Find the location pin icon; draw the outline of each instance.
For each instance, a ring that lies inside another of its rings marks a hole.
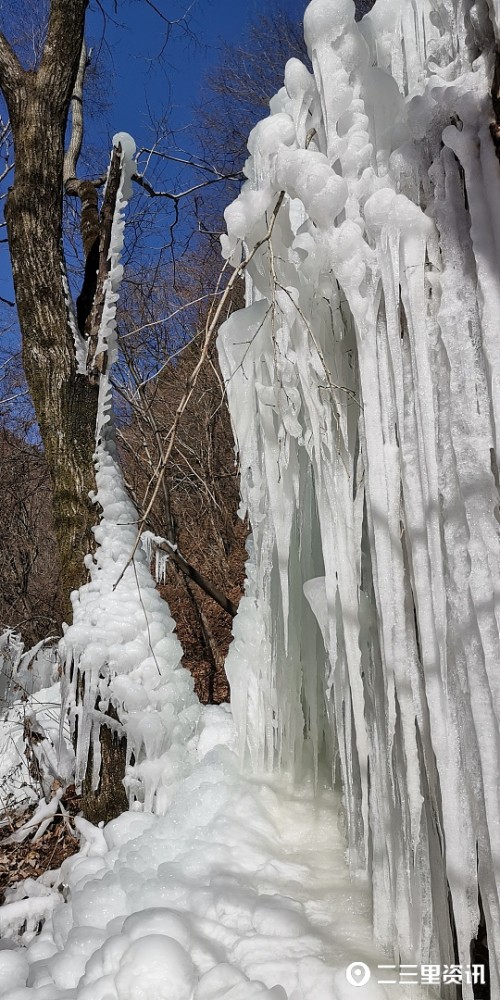
[[[361,987],[367,984],[371,975],[369,967],[364,962],[353,962],[348,967],[345,974],[347,982],[351,985],[357,987]]]

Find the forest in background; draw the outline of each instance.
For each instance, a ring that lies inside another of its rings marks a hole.
[[[223,229],[223,212],[241,184],[248,134],[265,112],[282,79],[283,66],[292,55],[307,61],[301,21],[301,4],[256,15],[240,45],[223,47],[203,86],[203,103],[194,108],[186,145],[184,129],[170,130],[168,108],[162,120],[150,122],[155,141],[138,162],[147,166],[147,181],[136,195],[127,228],[126,273],[120,308],[120,360],[114,375],[121,452],[127,483],[140,513],[152,488],[164,438],[171,426],[180,394],[196,361],[199,331],[221,286],[219,237]],[[0,301],[1,359],[0,434],[5,475],[0,484],[0,501],[4,514],[0,528],[0,624],[19,633],[27,647],[59,633],[67,612],[52,518],[52,486],[23,373],[13,304]],[[149,515],[148,529],[177,545],[185,562],[236,607],[241,593],[247,528],[238,518],[239,488],[233,438],[215,351],[211,350],[195,393],[184,416],[159,497]],[[229,696],[223,665],[230,641],[232,615],[171,558],[162,590],[172,609],[185,654],[184,661],[196,678],[197,692],[203,701],[221,701]],[[80,154],[83,173],[106,161],[107,150],[95,146],[95,120],[107,112],[102,81],[112,69],[91,51],[82,89],[84,140]],[[66,194],[64,238],[71,286],[77,289],[83,278],[81,246],[74,196]],[[12,163],[12,145],[5,109],[0,149],[3,160],[3,205],[8,188]],[[25,58],[38,50],[43,40],[43,23],[26,27],[16,46]],[[243,283],[225,309],[239,308],[243,301]],[[18,9],[10,18],[19,27],[22,11]],[[359,3],[359,16],[370,5]],[[9,34],[8,12],[4,29]]]
[[[139,512],[151,490],[164,436],[170,427],[180,395],[196,359],[199,331],[220,285],[219,236],[223,226],[223,210],[239,188],[249,131],[262,115],[279,83],[283,65],[291,55],[305,55],[300,19],[281,9],[257,17],[238,49],[226,45],[205,83],[203,105],[193,109],[188,150],[179,147],[185,136],[171,133],[167,110],[162,121],[151,123],[155,136],[154,154],[143,153],[151,173],[150,190],[168,189],[166,197],[137,193],[127,231],[127,271],[120,310],[121,357],[114,377],[121,453],[127,482]],[[0,528],[0,624],[19,633],[27,648],[48,637],[60,635],[67,597],[62,590],[59,554],[52,521],[52,488],[23,372],[13,305],[0,301],[2,367],[0,404],[2,463],[0,501],[4,514]],[[233,439],[216,356],[212,350],[181,426],[169,469],[147,525],[156,535],[165,535],[203,578],[237,606],[243,580],[246,528],[238,518],[239,489]],[[176,619],[187,667],[193,672],[201,699],[216,702],[229,696],[223,666],[230,638],[232,616],[170,559],[162,589]],[[103,76],[111,70],[100,66],[99,57],[91,54],[85,76],[83,170],[106,162],[107,150],[95,148],[93,120],[106,110],[102,90]],[[83,274],[74,199],[67,195],[65,210],[65,244],[73,287],[77,288]],[[5,134],[2,139],[4,200],[9,183],[12,147],[4,111]],[[242,288],[228,308],[242,305]],[[43,33],[39,25],[35,34],[39,45]],[[22,52],[30,39],[18,44]]]

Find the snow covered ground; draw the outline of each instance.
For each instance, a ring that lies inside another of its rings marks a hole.
[[[349,878],[345,858],[345,839],[339,828],[340,798],[326,787],[315,794],[310,782],[296,789],[285,778],[249,779],[242,776],[235,751],[236,733],[228,706],[203,709],[200,733],[191,743],[192,770],[173,787],[172,801],[164,817],[130,811],[100,830],[78,820],[83,845],[79,854],[63,863],[61,874],[14,890],[0,912],[0,996],[6,1000],[354,1000],[395,1000],[438,996],[432,989],[377,983],[397,976],[377,967],[392,961],[373,945],[368,883]],[[363,963],[370,968],[371,979],[361,988],[348,984],[345,972],[352,963]],[[39,936],[33,932],[41,916],[47,917]],[[28,928],[18,934],[26,919]],[[22,942],[27,950],[13,947]]]

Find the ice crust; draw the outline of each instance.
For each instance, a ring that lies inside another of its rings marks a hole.
[[[114,146],[121,148],[122,170],[110,240],[109,269],[97,351],[107,353],[106,369],[100,380],[96,445],[96,490],[93,500],[101,514],[95,532],[96,554],[85,558],[90,581],[72,594],[73,622],[66,630],[59,651],[65,666],[64,704],[69,710],[73,727],[78,724],[76,759],[76,783],[81,785],[92,748],[93,785],[97,787],[101,762],[99,735],[101,725],[112,727],[127,741],[127,769],[125,782],[131,804],[161,813],[166,809],[171,781],[189,766],[189,754],[186,745],[195,728],[199,712],[190,674],[181,666],[182,651],[167,604],[156,590],[145,548],[139,545],[132,560],[139,519],[125,486],[117,457],[112,416],[110,369],[117,356],[116,310],[123,269],[120,260],[124,236],[124,211],[131,194],[131,177],[135,169],[135,144],[129,135],[121,132],[114,137]],[[83,697],[77,696],[78,685],[83,686]]]
[[[492,995],[500,995],[499,595],[500,591],[499,502],[500,353],[498,347],[500,173],[490,133],[493,56],[500,23],[499,4],[482,0],[380,0],[358,25],[351,0],[312,0],[305,14],[305,34],[314,75],[294,59],[285,68],[285,86],[271,102],[271,116],[252,130],[244,189],[226,214],[225,256],[236,262],[264,236],[280,191],[286,194],[269,242],[258,249],[246,273],[248,308],[231,316],[219,333],[219,352],[241,463],[243,507],[253,528],[246,596],[241,604],[227,665],[241,748],[251,767],[300,769],[327,756],[341,778],[351,867],[368,872],[373,885],[375,934],[402,962],[445,963],[454,959],[447,890],[451,895],[460,959],[465,966],[478,923],[478,891],[485,911],[490,954]]]

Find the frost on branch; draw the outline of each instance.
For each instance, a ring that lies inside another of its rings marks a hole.
[[[121,177],[112,227],[104,305],[95,354],[108,354],[100,380],[95,460],[97,489],[93,499],[102,513],[95,531],[96,553],[85,558],[91,581],[72,594],[73,623],[66,631],[60,647],[65,666],[65,697],[73,726],[77,725],[76,783],[82,783],[92,747],[93,786],[97,788],[101,761],[99,733],[102,725],[112,726],[127,742],[127,765],[126,783],[130,800],[161,813],[166,805],[170,777],[182,773],[187,757],[186,742],[191,735],[199,712],[190,675],[180,664],[182,652],[168,607],[156,590],[145,551],[140,546],[131,559],[137,537],[138,514],[127,493],[118,462],[112,415],[112,397],[109,370],[117,355],[116,311],[123,269],[120,260],[124,236],[124,210],[131,195],[131,177],[135,169],[135,145],[130,137],[122,133],[114,137],[114,147],[121,147]]]
[[[286,192],[270,241],[264,241],[249,264],[248,308],[233,315],[221,330],[218,347],[240,454],[243,502],[251,521],[253,540],[246,595],[237,618],[228,669],[243,751],[255,766],[292,768],[299,774],[304,761],[328,759],[341,777],[351,866],[368,869],[373,883],[375,933],[404,962],[453,962],[453,936],[448,901],[449,888],[461,962],[466,966],[478,923],[480,894],[487,922],[493,996],[500,993],[499,731],[500,591],[499,501],[500,353],[498,348],[500,176],[489,128],[492,117],[490,91],[500,12],[493,0],[464,5],[456,0],[380,0],[357,26],[352,0],[312,0],[303,22],[314,74],[294,59],[287,64],[284,87],[271,102],[271,115],[250,133],[246,186],[227,212],[223,252],[233,263],[263,239],[280,192]]]

